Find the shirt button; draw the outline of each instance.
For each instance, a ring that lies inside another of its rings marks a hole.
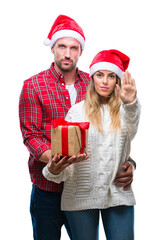
[[[68,97],[65,98],[68,99]]]
[[[64,83],[61,84],[64,86]]]

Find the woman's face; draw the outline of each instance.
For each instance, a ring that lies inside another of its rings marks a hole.
[[[97,71],[93,76],[94,83],[96,92],[103,98],[103,97],[105,98],[110,95],[111,95],[111,94],[114,90],[116,83],[116,74],[110,71],[104,70],[99,70],[101,71]]]

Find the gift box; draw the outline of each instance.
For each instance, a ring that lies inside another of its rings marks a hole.
[[[88,136],[89,122],[82,122],[78,123],[68,122],[62,119],[54,119],[56,120],[52,120],[51,137],[51,153],[53,157],[56,153],[58,153],[62,156],[71,156],[76,155],[82,153],[86,153],[87,155],[88,140]]]

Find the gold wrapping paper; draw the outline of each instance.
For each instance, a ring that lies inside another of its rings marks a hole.
[[[68,156],[72,156],[80,154],[81,146],[81,132],[79,127],[77,126],[68,126]],[[62,126],[57,126],[56,128],[52,128],[51,131],[51,153],[53,157],[56,153],[58,153],[62,156],[64,152],[63,150],[62,152],[62,136],[61,132],[62,130]],[[83,152],[87,154],[88,146],[88,129],[86,129],[85,132],[86,143],[86,147]]]

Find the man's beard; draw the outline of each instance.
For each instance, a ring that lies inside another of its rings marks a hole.
[[[70,66],[65,65],[67,66],[65,67],[64,68],[61,62],[62,61],[56,61],[55,59],[55,62],[61,71],[65,72],[69,72],[73,70],[75,68],[76,64],[75,63],[74,65],[72,60],[72,65]],[[70,60],[71,61],[70,59],[66,59],[66,60]]]

